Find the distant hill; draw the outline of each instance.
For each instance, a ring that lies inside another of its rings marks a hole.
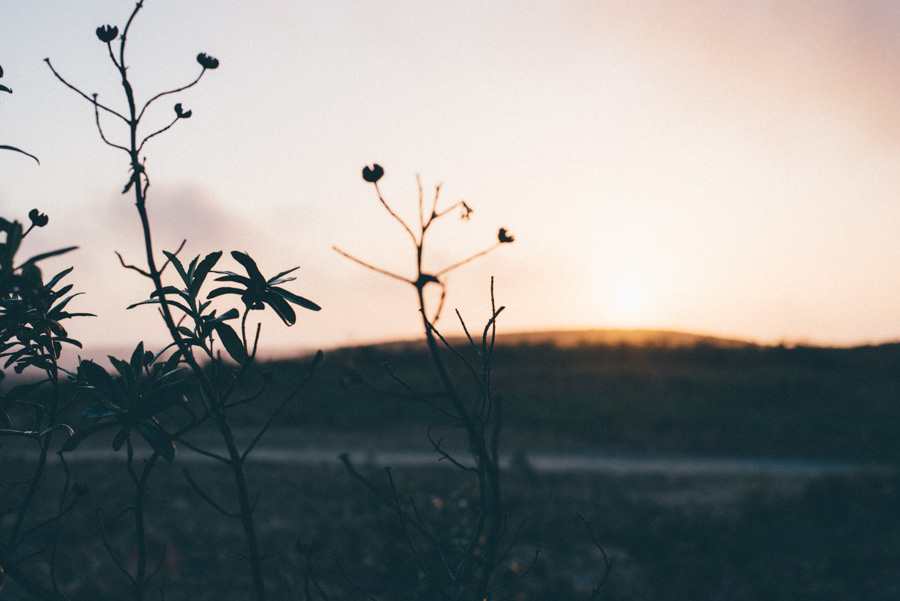
[[[649,346],[671,348],[691,347],[701,345],[722,348],[744,348],[756,345],[745,341],[673,331],[641,329],[577,329],[573,330],[555,330],[524,332],[498,335],[498,342],[504,344],[551,344],[564,348],[581,346],[610,345]]]
[[[758,345],[749,342],[733,339],[675,331],[642,329],[561,329],[507,333],[498,333],[496,341],[497,345],[550,345],[560,348],[570,348],[582,346],[625,346],[667,348],[671,349],[700,346],[728,349],[750,348]],[[399,350],[424,346],[424,339],[395,341],[371,345],[386,350]],[[455,345],[465,340],[458,337],[453,337],[449,340]]]

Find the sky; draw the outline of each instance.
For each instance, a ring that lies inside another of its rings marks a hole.
[[[148,110],[145,134],[170,121],[176,101],[194,114],[147,144],[144,154],[151,183],[148,206],[158,249],[174,250],[185,238],[184,259],[217,250],[249,252],[267,275],[301,265],[289,289],[322,305],[320,313],[303,312],[289,329],[272,316],[263,317],[263,355],[417,337],[421,328],[412,287],[369,271],[333,252],[335,246],[379,267],[414,277],[414,247],[359,174],[365,165],[383,165],[382,193],[398,214],[415,223],[419,176],[428,201],[439,183],[441,208],[463,200],[475,210],[468,222],[449,215],[430,229],[425,264],[433,272],[492,245],[501,226],[517,240],[450,274],[442,332],[458,333],[453,308],[476,330],[490,317],[492,276],[496,303],[506,307],[497,325],[502,332],[566,328],[654,328],[711,334],[766,343],[852,345],[900,340],[900,5],[891,0],[473,1],[146,0],[128,36],[128,72],[140,100],[190,82],[199,72],[196,53],[207,52],[222,63],[194,88],[157,102]],[[0,216],[24,220],[35,206],[50,216],[50,224],[27,238],[26,254],[75,244],[80,250],[45,262],[47,272],[75,266],[68,280],[84,293],[70,307],[99,315],[71,322],[70,332],[90,349],[164,344],[165,331],[151,308],[124,309],[150,293],[149,283],[119,265],[115,250],[135,265],[142,260],[139,223],[132,196],[120,193],[129,176],[127,156],[99,139],[91,105],[53,78],[45,58],[74,85],[114,107],[125,107],[119,79],[94,31],[104,23],[123,27],[135,3],[122,0],[0,0],[0,64],[13,94],[0,95],[0,143],[18,146],[40,157],[40,166],[21,155],[0,152]],[[124,133],[111,119],[102,121],[108,137],[122,141]]]

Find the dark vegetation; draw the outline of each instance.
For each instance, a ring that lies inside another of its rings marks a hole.
[[[675,477],[660,475],[536,474],[513,470],[505,475],[506,497],[514,543],[499,572],[503,578],[513,578],[531,563],[536,547],[543,551],[534,569],[492,599],[527,601],[585,599],[602,576],[603,561],[575,513],[584,515],[614,563],[602,599],[619,601],[676,600],[890,601],[900,596],[900,479],[891,475],[844,476],[804,479],[765,477]],[[338,466],[300,466],[250,463],[253,485],[265,491],[258,504],[260,543],[268,552],[264,567],[273,599],[305,600],[306,577],[313,577],[334,599],[366,599],[342,575],[341,568],[378,598],[400,599],[416,576],[404,568],[416,562],[393,511],[377,502]],[[199,502],[176,464],[157,470],[152,485],[150,549],[167,548],[161,584],[166,599],[213,601],[250,598],[238,524],[226,521],[209,506]],[[86,461],[70,465],[72,479],[92,486],[66,521],[60,538],[72,548],[56,559],[70,598],[80,601],[116,601],[130,597],[126,579],[109,564],[107,551],[96,535],[98,511],[112,545],[131,562],[128,514],[120,512],[127,499],[121,488],[122,465]],[[421,512],[448,538],[457,536],[471,515],[464,503],[472,489],[452,468],[397,468],[392,471],[398,490],[416,500]],[[228,491],[228,473],[211,465],[191,471],[204,489],[217,496]],[[388,490],[383,469],[359,466],[384,491]],[[11,582],[0,594],[3,601],[27,600]],[[46,485],[53,488],[62,477],[53,469]],[[41,515],[52,516],[57,508],[47,502]]]
[[[793,347],[705,343],[680,345],[630,344],[556,345],[548,342],[529,344],[516,337],[509,346],[500,335],[494,362],[494,381],[504,400],[504,422],[512,438],[516,431],[539,435],[543,446],[603,448],[610,451],[821,459],[893,463],[900,459],[900,344],[849,348]],[[342,429],[378,429],[397,423],[424,428],[439,421],[428,408],[403,399],[404,390],[394,382],[386,368],[411,384],[425,385],[430,375],[422,346],[393,344],[335,350],[321,366],[307,401],[285,410],[284,423]],[[300,369],[303,362],[279,361],[259,366],[280,375]]]

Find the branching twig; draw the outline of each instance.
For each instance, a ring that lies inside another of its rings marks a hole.
[[[220,505],[210,496],[204,492],[191,476],[188,469],[184,468],[182,471],[186,479],[196,493],[206,502],[212,507],[224,515],[231,518],[241,518],[240,513],[232,512],[225,509]]]
[[[604,561],[604,572],[599,583],[592,589],[591,600],[598,598],[612,569],[612,563],[602,546],[599,542],[586,519],[579,513],[577,513],[578,518],[583,522],[594,545],[600,552]]]
[[[361,260],[336,247],[332,247],[335,251],[349,259],[367,268],[392,278],[400,280],[407,283],[414,284],[414,281],[405,278],[401,276],[380,268],[376,267]]]

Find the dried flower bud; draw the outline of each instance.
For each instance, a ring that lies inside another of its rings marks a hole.
[[[179,103],[174,106],[174,109],[178,118],[186,119],[190,118],[192,114],[191,110],[184,111],[181,103]]]
[[[465,201],[461,201],[461,219],[467,221],[469,220],[471,215],[474,211]]]
[[[506,243],[511,243],[514,241],[514,237],[509,234],[507,228],[500,228],[498,232],[498,239],[501,244]]]
[[[118,35],[118,30],[116,26],[104,25],[96,28],[96,34],[98,38],[101,42],[109,43],[116,39]]]
[[[219,62],[216,58],[209,56],[205,53],[201,53],[197,55],[197,62],[205,69],[215,69],[219,66]]]
[[[381,166],[377,164],[373,164],[372,168],[365,166],[362,172],[363,178],[366,182],[373,183],[377,183],[380,178],[384,175],[384,170]]]
[[[38,209],[32,209],[29,213],[29,217],[34,227],[42,227],[46,226],[49,221],[49,217],[45,214],[40,213]]]

